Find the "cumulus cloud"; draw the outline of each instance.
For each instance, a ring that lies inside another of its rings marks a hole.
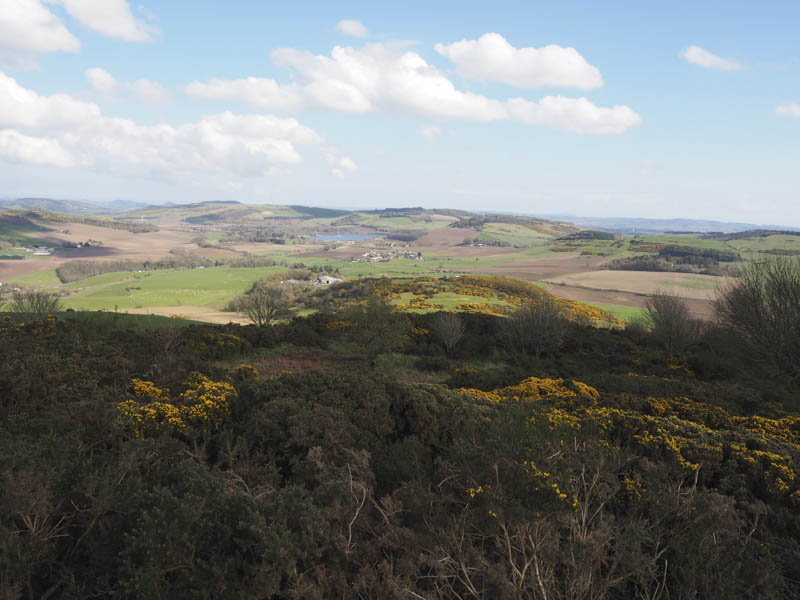
[[[447,45],[439,43],[434,46],[437,52],[453,61],[459,74],[468,79],[499,82],[522,88],[557,87],[575,87],[586,90],[603,87],[603,79],[599,70],[593,66],[574,48],[551,45],[540,48],[531,47],[515,48],[502,36],[496,33],[486,33],[476,40],[464,40]]]
[[[51,4],[61,4],[71,17],[84,26],[107,37],[132,42],[148,42],[153,41],[153,35],[157,30],[140,19],[135,18],[126,0],[44,0]]]
[[[641,123],[641,117],[627,106],[615,106],[611,108],[598,107],[585,98],[568,98],[560,96],[548,96],[535,103],[520,99],[512,99],[508,101],[508,107],[511,117],[525,123],[537,125],[547,125],[556,130],[578,133],[603,134],[617,134]]]
[[[60,51],[69,52],[77,52],[80,48],[80,41],[67,29],[59,18],[41,4],[40,0],[4,0],[2,10],[0,10],[0,58],[4,62],[13,63],[17,66],[35,66],[35,60],[38,55]]]
[[[338,22],[335,27],[340,32],[346,35],[361,38],[367,37],[368,33],[367,27],[357,20],[346,19]]]
[[[69,167],[74,166],[75,162],[72,156],[55,140],[28,136],[13,130],[0,130],[0,158],[8,162],[44,166]]]
[[[433,125],[429,125],[421,128],[420,131],[420,135],[427,139],[433,139],[441,136],[442,132],[441,128],[437,126]]]
[[[736,60],[722,58],[711,53],[703,48],[696,45],[692,45],[685,49],[680,56],[690,63],[704,68],[731,71],[741,70],[743,68]]]
[[[458,90],[449,79],[415,52],[403,51],[381,44],[369,44],[360,49],[336,46],[329,57],[289,48],[276,49],[271,56],[276,65],[291,69],[297,77],[297,82],[282,84],[272,79],[251,77],[237,80],[213,79],[207,83],[193,82],[185,88],[186,94],[197,99],[237,100],[255,108],[266,110],[294,111],[309,108],[355,113],[379,111],[396,112],[436,118],[478,121],[518,120],[527,123],[545,125],[561,130],[585,133],[620,133],[641,122],[641,117],[628,107],[598,108],[585,98],[546,97],[536,103],[519,98],[502,101],[478,94]]]
[[[85,71],[85,77],[90,84],[97,92],[104,93],[111,93],[117,86],[117,81],[112,75],[103,69],[98,67],[93,67]]]
[[[172,100],[172,93],[159,83],[147,79],[141,78],[129,85],[138,100],[143,103],[155,106],[169,104]]]
[[[324,151],[328,162],[331,167],[331,174],[335,177],[342,179],[348,174],[354,173],[358,168],[355,162],[350,157],[342,155],[341,151],[335,147],[326,147]]]
[[[157,82],[142,78],[131,83],[118,81],[109,73],[100,67],[92,67],[85,72],[85,77],[95,91],[105,95],[116,95],[120,97],[130,96],[140,103],[156,106],[168,104],[172,101],[172,93],[166,88]]]
[[[786,116],[794,118],[800,118],[800,104],[794,103],[786,103],[781,105],[776,108],[776,114],[780,116]]]
[[[206,83],[200,82],[194,82],[185,87],[185,93],[189,96],[196,99],[219,100],[237,100],[255,108],[290,112],[303,108],[304,100],[302,92],[299,86],[292,84],[281,85],[272,79],[249,77],[244,79],[230,80],[225,80],[213,78]]]
[[[204,117],[197,122],[174,126],[170,124],[140,125],[130,120],[104,116],[96,104],[79,100],[65,94],[43,96],[18,84],[12,77],[0,72],[0,156],[5,160],[30,164],[45,164],[64,167],[79,166],[134,175],[183,171],[199,171],[241,175],[261,175],[269,173],[276,166],[297,164],[303,161],[298,146],[316,146],[329,155],[323,139],[319,134],[292,118],[281,118],[270,115],[238,115],[228,112]],[[336,168],[351,173],[355,166],[350,159],[336,152]]]
[[[147,23],[134,17],[127,0],[2,0],[0,11],[0,63],[15,67],[36,68],[36,58],[40,55],[55,52],[78,52],[81,45],[77,37],[69,31],[62,20],[45,5],[61,5],[74,20],[87,28],[112,38],[134,42],[151,42],[157,30]]]

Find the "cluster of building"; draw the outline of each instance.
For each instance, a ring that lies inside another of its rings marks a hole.
[[[388,262],[394,259],[398,259],[423,260],[422,253],[413,251],[403,250],[398,251],[385,251],[381,252],[377,251],[369,251],[356,258],[352,259],[352,262]]]

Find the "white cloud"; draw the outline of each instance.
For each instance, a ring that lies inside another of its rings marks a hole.
[[[361,38],[367,37],[368,33],[367,27],[357,20],[346,19],[338,22],[335,27],[338,31],[346,35]]]
[[[486,33],[477,40],[464,40],[447,45],[435,44],[435,50],[455,63],[457,72],[465,78],[482,81],[493,81],[524,88],[555,87],[575,87],[586,90],[603,87],[603,79],[599,70],[588,62],[575,48],[550,45],[541,48],[529,47],[517,49],[498,33]]]
[[[587,134],[619,134],[634,126],[639,125],[642,121],[641,117],[627,106],[615,106],[611,108],[598,107],[585,98],[572,98],[547,96],[536,103],[516,98],[508,101],[508,106],[511,117],[525,123],[539,125],[547,124],[555,130]]]
[[[335,147],[329,147],[324,149],[325,154],[328,162],[331,166],[331,174],[335,177],[342,179],[348,174],[354,173],[358,168],[355,162],[350,157],[342,155],[340,150]]]
[[[174,126],[166,123],[144,126],[130,120],[103,116],[97,105],[62,94],[43,96],[21,86],[12,78],[0,72],[0,156],[8,161],[69,167],[77,166],[141,176],[184,171],[198,171],[242,175],[261,175],[270,173],[275,166],[297,164],[303,160],[297,148],[301,146],[316,146],[329,155],[322,136],[292,118],[281,118],[269,115],[238,115],[228,112],[204,117],[197,122]],[[351,172],[356,169],[352,160],[336,151],[334,158],[338,169]]]
[[[185,92],[193,98],[237,100],[258,109],[295,111],[307,108],[317,108],[341,112],[362,113],[375,111],[398,112],[433,118],[454,119],[477,121],[518,120],[528,123],[545,125],[561,130],[588,133],[620,133],[641,122],[641,118],[628,107],[598,108],[585,98],[547,97],[536,103],[521,99],[502,101],[477,94],[458,90],[452,82],[415,52],[399,52],[394,48],[380,44],[369,44],[360,49],[335,46],[330,57],[288,48],[277,49],[271,54],[275,64],[292,69],[298,81],[288,84],[281,84],[272,79],[250,77],[246,79],[230,80],[213,79],[209,83],[193,82],[186,87]]]
[[[788,116],[794,118],[800,118],[800,104],[794,103],[786,103],[781,105],[776,108],[776,114],[780,116]]]
[[[429,125],[421,128],[420,130],[420,134],[427,139],[433,139],[441,136],[442,132],[441,128],[437,126],[433,125]]]
[[[67,30],[61,20],[37,0],[3,0],[3,5],[0,11],[0,59],[5,58],[4,62],[15,63],[20,66],[31,67],[35,65],[35,58],[39,55],[58,51],[77,52],[80,48],[80,41]]]
[[[96,92],[107,95],[114,94],[122,96],[131,95],[140,103],[156,106],[168,104],[172,101],[172,93],[166,88],[157,82],[141,78],[132,83],[122,82],[117,81],[110,73],[99,67],[92,67],[85,72],[85,77]]]
[[[226,181],[216,185],[217,189],[224,192],[231,193],[238,193],[244,191],[244,184],[239,181]]]
[[[153,41],[152,35],[156,32],[155,28],[141,20],[134,17],[127,0],[44,0],[52,4],[61,4],[71,17],[84,26],[105,36],[131,42],[148,42]]]
[[[172,101],[172,93],[166,88],[157,82],[141,78],[130,84],[130,85],[137,99],[141,102],[145,104],[157,106],[168,104]]]
[[[111,93],[117,86],[117,81],[112,75],[103,69],[98,67],[93,67],[85,71],[85,77],[90,84],[97,92],[104,93]]]
[[[302,92],[298,86],[292,84],[281,85],[271,79],[249,77],[245,79],[231,80],[211,79],[208,83],[196,82],[190,83],[184,90],[186,94],[195,99],[222,100],[237,100],[256,108],[269,110],[292,111],[302,108],[304,103]]]
[[[688,62],[699,66],[703,68],[716,69],[728,71],[734,71],[741,70],[743,67],[736,61],[719,57],[696,45],[692,45],[685,49],[680,56]]]
[[[44,166],[70,167],[75,165],[74,159],[56,140],[33,137],[25,135],[13,130],[0,130],[0,158],[8,162]]]

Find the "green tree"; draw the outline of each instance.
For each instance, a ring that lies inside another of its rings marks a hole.
[[[385,299],[376,294],[371,294],[365,305],[352,311],[348,318],[356,324],[352,331],[357,343],[361,345],[370,362],[371,366],[375,366],[377,359],[379,355],[400,349],[408,326],[407,320],[395,311],[393,306]]]
[[[289,310],[293,303],[294,296],[288,284],[283,284],[276,282],[260,279],[254,283],[250,290],[234,299],[229,306],[229,309],[243,313],[254,323],[259,326],[269,324],[276,320],[290,315]]]
[[[544,296],[534,299],[525,306],[517,311],[508,318],[501,321],[499,331],[501,341],[510,353],[517,356],[532,355],[538,357],[560,345],[569,327],[563,307],[554,299]]]
[[[800,257],[781,257],[765,261],[753,263],[744,268],[740,276],[718,290],[714,304],[716,321],[720,325],[733,332],[753,357],[776,367],[779,371],[795,377],[800,376]]]
[[[647,324],[652,330],[655,337],[664,348],[670,354],[683,349],[697,337],[698,329],[698,322],[692,318],[687,305],[680,297],[664,292],[658,292],[645,301],[645,319]]]

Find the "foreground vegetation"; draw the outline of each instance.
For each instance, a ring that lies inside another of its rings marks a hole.
[[[770,353],[752,354],[759,343],[729,325],[672,331],[675,319],[689,318],[677,308],[665,325],[600,328],[542,294],[518,303],[511,319],[482,311],[451,313],[434,310],[397,312],[388,301],[411,291],[424,300],[432,281],[372,283],[372,294],[349,293],[347,302],[321,298],[316,315],[260,326],[210,326],[165,319],[138,327],[135,315],[73,313],[8,315],[0,327],[0,598],[694,598],[794,598],[800,578],[800,406],[796,373]],[[675,308],[667,298],[651,305],[655,317]],[[510,305],[509,285],[493,283]],[[467,290],[489,281],[453,282]]]

